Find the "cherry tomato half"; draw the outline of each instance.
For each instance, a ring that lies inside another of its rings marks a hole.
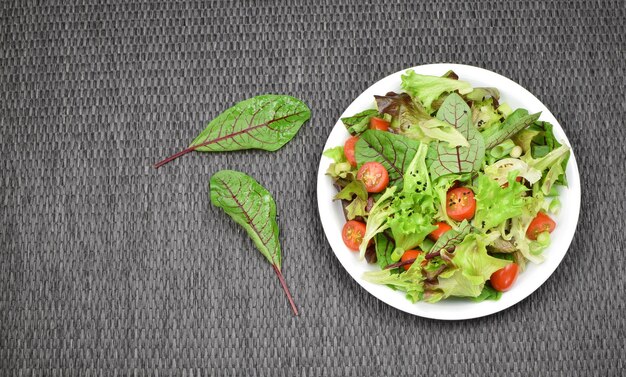
[[[448,191],[446,199],[447,208],[446,208],[448,216],[455,221],[470,220],[474,215],[476,207],[476,202],[473,191],[466,187],[459,187]]]
[[[446,223],[444,222],[437,222],[439,223],[435,224],[438,228],[430,233],[429,235],[432,240],[436,241],[446,232],[452,229],[452,227]]]
[[[381,118],[376,117],[372,117],[370,121],[370,129],[385,131],[388,131],[390,124],[390,122]]]
[[[512,263],[507,266],[495,272],[491,275],[490,280],[492,287],[497,290],[502,292],[506,291],[510,289],[514,283],[517,277],[519,272],[519,268],[516,263]]]
[[[401,262],[404,262],[408,260],[415,259],[421,254],[421,250],[406,250],[402,256],[401,258]],[[403,266],[404,270],[409,270],[413,263],[411,263]]]
[[[386,188],[389,183],[389,176],[387,171],[383,165],[377,162],[367,162],[362,165],[357,174],[357,179],[362,181],[365,185],[368,192],[373,193],[378,193],[382,191]]]
[[[358,251],[361,244],[366,231],[366,224],[362,222],[354,220],[349,220],[351,221],[346,222],[343,228],[342,233],[342,237],[344,242],[348,248],[354,251]]]
[[[535,241],[540,234],[546,231],[550,233],[554,231],[556,224],[548,215],[540,211],[535,218],[531,222],[527,230],[526,234],[528,238]]]
[[[345,142],[344,147],[344,153],[348,161],[351,165],[351,166],[356,167],[357,163],[355,157],[355,146],[359,139],[358,135],[353,137],[351,137]]]

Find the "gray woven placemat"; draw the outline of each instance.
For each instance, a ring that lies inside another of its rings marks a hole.
[[[0,374],[22,376],[168,375],[327,376],[407,375],[504,376],[617,376],[625,374],[624,194],[626,119],[625,93],[626,7],[623,1],[436,2],[352,1],[239,2],[192,1],[178,2],[76,1],[72,6],[61,0],[41,2],[16,0],[0,2]],[[485,67],[514,79],[539,97],[563,124],[577,155],[584,187],[580,224],[570,251],[554,275],[530,298],[503,313],[467,322],[441,322],[413,317],[382,304],[359,287],[341,267],[324,239],[316,208],[316,168],[323,145],[337,117],[358,94],[376,80],[405,67],[434,62],[457,62]],[[292,94],[308,102],[314,115],[291,143],[276,153],[258,152],[189,155],[155,172],[150,165],[188,143],[211,118],[240,99],[267,92]],[[281,225],[285,275],[302,314],[293,318],[273,273],[233,221],[209,204],[207,185],[211,173],[223,168],[239,169],[258,178],[276,196]]]

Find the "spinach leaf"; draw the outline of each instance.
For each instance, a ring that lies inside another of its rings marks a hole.
[[[193,151],[206,152],[218,152],[251,149],[258,149],[270,151],[278,150],[293,138],[301,127],[310,117],[311,111],[301,100],[285,95],[275,95],[269,94],[254,97],[240,102],[225,111],[209,123],[207,127],[194,139],[189,147],[177,153],[154,165],[154,167],[158,168],[181,156]]]
[[[341,118],[342,121],[351,135],[356,135],[361,133],[368,129],[370,122],[371,118],[379,116],[378,110],[373,109],[369,109],[352,116],[348,117]]]
[[[431,177],[433,181],[442,176],[450,174],[457,174],[466,173],[478,170],[483,161],[485,154],[485,143],[480,133],[472,123],[470,108],[458,94],[452,93],[446,99],[437,113],[437,118],[454,126],[465,138],[469,144],[469,147],[458,146],[453,148],[449,147],[446,143],[438,142],[435,148],[436,155],[430,167]]]
[[[355,149],[355,155],[359,168],[364,162],[375,161],[380,163],[387,169],[390,180],[389,186],[401,186],[402,184],[406,167],[413,159],[420,143],[403,136],[393,134],[389,132],[374,130],[366,130],[360,137]]]
[[[294,314],[298,316],[298,311],[286,284],[281,271],[281,249],[279,239],[279,231],[276,219],[276,204],[270,192],[251,177],[241,172],[229,170],[223,170],[214,174],[210,180],[210,196],[212,204],[222,209],[236,222],[244,228],[260,252],[271,264],[289,301]]]
[[[481,133],[484,139],[485,147],[489,149],[494,147],[531,125],[538,119],[541,113],[529,114],[527,110],[523,109],[518,109],[506,118],[502,125],[490,127]]]

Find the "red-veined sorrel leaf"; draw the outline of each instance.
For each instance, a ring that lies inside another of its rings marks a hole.
[[[458,146],[450,148],[446,143],[438,142],[435,149],[436,154],[430,168],[431,176],[433,181],[439,177],[449,174],[457,174],[466,173],[478,170],[484,158],[485,152],[485,143],[482,136],[472,123],[470,108],[458,94],[452,93],[446,99],[437,112],[437,118],[454,126],[465,138],[469,142],[469,147]]]
[[[218,152],[251,149],[258,149],[270,151],[275,151],[282,147],[294,137],[300,128],[310,117],[311,113],[306,104],[298,99],[285,95],[273,95],[269,94],[254,97],[240,102],[225,111],[209,123],[205,130],[193,140],[189,147],[177,153],[154,165],[154,167],[158,168],[179,157],[193,151],[206,152]]]
[[[214,174],[210,180],[210,196],[212,204],[222,209],[236,222],[244,228],[260,252],[271,264],[289,301],[294,314],[298,316],[298,311],[286,284],[281,271],[281,249],[279,239],[279,231],[276,219],[276,204],[270,192],[251,177],[243,173],[230,170],[223,170]]]
[[[431,248],[429,254],[426,255],[426,258],[431,259],[428,257],[432,254],[439,253],[442,251],[450,252],[449,248],[453,250],[453,248],[457,245],[462,242],[465,237],[469,234],[472,228],[470,224],[466,219],[459,225],[458,229],[452,229],[444,233],[435,243]]]
[[[401,187],[403,182],[404,173],[408,164],[413,160],[419,146],[419,142],[400,135],[393,134],[389,132],[373,130],[368,130],[363,133],[356,145],[355,154],[358,166],[369,161],[375,161],[381,163],[388,171],[390,182],[389,186],[396,185]]]

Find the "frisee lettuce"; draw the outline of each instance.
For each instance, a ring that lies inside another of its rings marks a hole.
[[[474,189],[476,204],[476,210],[473,222],[474,226],[484,231],[497,227],[508,219],[522,215],[523,202],[522,195],[527,190],[525,186],[515,181],[518,172],[514,171],[509,174],[507,187],[502,187],[498,182],[483,174],[479,174],[475,182]]]
[[[323,155],[334,160],[334,162],[330,164],[327,170],[326,174],[335,179],[339,178],[352,180],[356,176],[356,172],[349,162],[345,156],[344,151],[342,146],[338,146],[327,150],[323,152]]]
[[[393,261],[398,261],[404,252],[420,244],[428,234],[437,228],[431,221],[436,213],[434,197],[426,163],[426,157],[428,148],[427,144],[421,143],[413,159],[407,168],[402,192],[393,199],[391,206],[393,210],[393,217],[389,219],[388,223],[396,243],[396,248],[392,256]]]

